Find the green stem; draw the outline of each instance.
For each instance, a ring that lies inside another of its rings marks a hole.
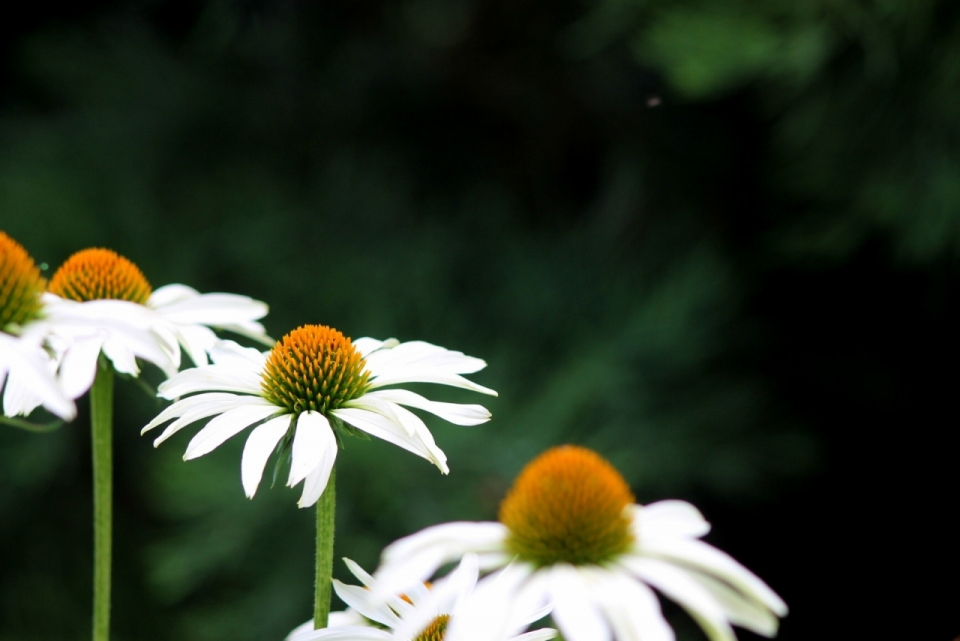
[[[96,378],[90,393],[93,468],[94,516],[94,572],[93,641],[109,641],[111,577],[112,518],[112,423],[114,372],[110,364],[101,357]]]
[[[336,477],[334,468],[331,472],[327,485],[317,504],[316,572],[315,581],[314,629],[327,628],[331,600],[335,513],[335,485]]]

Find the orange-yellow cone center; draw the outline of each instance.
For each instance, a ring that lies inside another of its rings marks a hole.
[[[0,232],[0,330],[22,325],[38,317],[42,308],[40,298],[45,289],[46,284],[33,260],[22,246],[3,232]]]
[[[443,641],[446,629],[448,625],[450,617],[449,615],[440,615],[433,620],[422,632],[415,637],[413,641]]]
[[[52,278],[48,288],[50,292],[64,298],[82,302],[103,299],[114,299],[146,304],[152,290],[148,282],[138,267],[127,259],[108,249],[92,248],[77,252],[65,261]]]
[[[636,501],[623,477],[604,459],[594,452],[585,448],[567,445],[550,449],[529,463],[520,474],[500,506],[499,519],[508,529],[507,548],[521,559],[540,566],[564,562],[576,565],[603,563],[628,550],[634,542],[630,520],[624,509]]]
[[[317,411],[323,413],[339,408],[344,403],[365,394],[369,374],[365,368],[365,361],[355,349],[350,339],[335,329],[320,325],[306,325],[296,329],[286,335],[278,342],[269,355],[263,374],[263,393],[267,400],[296,414],[306,411]]]

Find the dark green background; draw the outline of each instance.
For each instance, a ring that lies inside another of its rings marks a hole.
[[[428,421],[450,462],[450,476],[386,443],[350,441],[339,458],[338,551],[372,569],[382,544],[434,522],[494,518],[498,501],[523,463],[550,445],[574,441],[595,448],[621,468],[641,502],[678,497],[696,502],[716,528],[707,538],[765,578],[791,605],[780,639],[899,638],[949,640],[960,634],[956,508],[956,375],[960,232],[960,6],[953,2],[857,0],[763,1],[567,0],[219,1],[132,0],[78,4],[62,9],[32,2],[0,21],[0,227],[51,268],[87,246],[108,246],[138,263],[154,286],[174,282],[251,295],[271,304],[266,326],[277,337],[301,323],[330,323],[350,335],[426,340],[487,359],[489,367],[473,378],[500,391],[490,424],[469,429]],[[313,512],[296,509],[297,492],[263,486],[253,502],[244,499],[238,475],[242,436],[195,462],[179,460],[193,428],[156,450],[138,431],[161,407],[127,380],[117,390],[116,459],[115,640],[276,640],[311,615]],[[87,405],[79,420],[49,435],[0,428],[0,641],[82,640],[89,635],[91,511]],[[703,638],[677,607],[665,605],[683,640]],[[478,403],[477,395],[431,388],[431,397]]]

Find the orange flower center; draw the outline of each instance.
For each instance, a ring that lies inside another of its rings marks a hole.
[[[449,615],[440,615],[433,620],[422,632],[415,637],[413,641],[442,641],[444,637],[446,629],[448,625],[450,617]]]
[[[335,329],[320,325],[307,325],[298,328],[284,336],[270,352],[263,374],[263,395],[267,400],[296,414],[306,411],[317,411],[324,414],[365,393],[369,376],[365,368],[365,361],[355,349],[350,339]]]
[[[127,259],[108,249],[92,248],[74,253],[56,272],[52,278],[49,287],[50,292],[64,298],[82,302],[103,299],[119,299],[146,305],[152,290],[147,280],[137,266]]]
[[[13,326],[19,326],[40,316],[42,306],[40,298],[46,287],[46,283],[32,259],[22,246],[0,230],[0,330]]]
[[[507,547],[520,558],[540,567],[564,562],[576,565],[603,563],[627,551],[634,543],[629,516],[625,515],[625,508],[636,501],[625,480],[607,461],[591,450],[569,445],[550,449],[529,463],[518,477],[500,506],[499,519],[508,528]]]

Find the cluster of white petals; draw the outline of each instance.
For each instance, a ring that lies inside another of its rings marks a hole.
[[[137,377],[141,371],[137,359],[154,364],[168,377],[175,375],[181,363],[181,348],[198,364],[208,363],[207,353],[218,340],[213,328],[229,330],[266,343],[272,342],[257,319],[267,315],[268,305],[245,296],[219,293],[202,294],[184,285],[175,284],[156,289],[145,305],[122,300],[104,299],[80,302],[61,298],[51,293],[44,293],[42,318],[23,327],[20,338],[25,344],[45,344],[51,353],[49,369],[55,371],[64,396],[68,399],[78,398],[88,391],[94,382],[101,352],[119,373]],[[16,413],[27,414],[43,402],[42,387],[36,384],[24,387],[17,395]]]
[[[663,501],[645,506],[629,505],[634,543],[630,549],[604,564],[573,565],[561,562],[541,567],[514,558],[507,548],[508,529],[501,522],[451,523],[431,527],[391,544],[384,550],[381,568],[375,573],[379,599],[383,600],[429,578],[440,566],[469,554],[477,554],[481,567],[492,569],[512,563],[510,573],[497,579],[506,606],[499,610],[488,609],[469,615],[477,618],[509,620],[515,609],[528,610],[553,603],[551,616],[567,641],[605,641],[616,640],[673,641],[675,634],[662,615],[653,587],[683,607],[700,625],[711,641],[735,641],[732,624],[771,638],[776,634],[779,618],[787,614],[786,603],[760,579],[728,555],[700,540],[711,528],[696,508],[683,501]],[[470,632],[451,629],[444,641],[469,641]]]
[[[430,588],[422,583],[413,586],[401,596],[394,595],[385,601],[377,601],[372,596],[381,592],[377,581],[348,558],[344,561],[363,586],[347,585],[334,579],[334,588],[341,599],[349,606],[347,611],[331,613],[328,628],[313,630],[313,621],[308,621],[291,632],[285,641],[342,641],[355,640],[384,641],[414,641],[440,617],[446,617],[448,621],[444,638],[449,639],[451,631],[466,626],[471,631],[469,637],[473,641],[546,641],[557,636],[556,630],[548,628],[521,633],[532,623],[544,617],[549,611],[549,606],[521,613],[513,627],[495,631],[464,618],[472,613],[501,607],[502,590],[477,589],[478,573],[477,557],[467,554],[450,574],[432,584]],[[496,588],[497,575],[484,580]]]
[[[154,443],[158,445],[186,426],[206,418],[215,417],[191,439],[183,459],[188,460],[207,454],[231,437],[253,425],[242,454],[241,477],[246,496],[253,498],[268,460],[282,438],[294,427],[288,487],[304,481],[299,507],[314,506],[326,486],[337,455],[337,443],[330,420],[339,420],[369,435],[389,442],[433,462],[443,473],[447,473],[446,456],[436,444],[428,427],[407,407],[423,410],[457,425],[470,426],[487,422],[491,414],[481,405],[435,402],[408,390],[381,388],[406,383],[436,383],[496,395],[494,391],[462,377],[486,367],[485,361],[421,341],[405,342],[362,338],[352,342],[353,348],[364,358],[369,380],[365,393],[324,414],[318,411],[293,412],[264,398],[264,370],[270,353],[242,347],[231,341],[219,341],[210,351],[212,364],[184,370],[161,384],[159,394],[166,399],[179,399],[143,428],[143,433],[172,420]]]
[[[76,415],[76,406],[64,391],[55,375],[56,363],[43,347],[43,341],[35,336],[17,336],[0,331],[0,387],[3,391],[2,408],[4,416],[14,417],[28,414],[41,405],[48,411],[64,420],[73,420]]]

